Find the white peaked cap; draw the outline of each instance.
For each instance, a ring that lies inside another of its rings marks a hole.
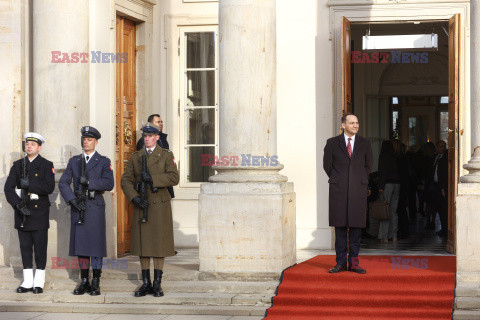
[[[23,140],[27,141],[28,138],[32,138],[31,141],[39,140],[42,144],[45,143],[45,140],[42,135],[39,134],[34,132],[27,132],[29,133],[25,133],[23,137]]]

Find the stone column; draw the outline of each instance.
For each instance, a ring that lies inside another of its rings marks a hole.
[[[42,151],[43,156],[53,162],[57,170],[65,168],[69,158],[81,150],[79,130],[81,126],[87,124],[89,100],[89,57],[79,58],[80,54],[89,52],[88,44],[89,40],[89,9],[88,0],[34,0],[33,5],[33,103],[34,130],[43,135],[47,141]],[[69,61],[74,53],[78,53],[78,61]],[[61,59],[65,62],[57,62]],[[65,58],[63,53],[68,54]]]
[[[295,262],[295,196],[292,183],[287,183],[287,178],[277,173],[284,167],[276,161],[276,119],[276,33],[275,0],[221,0],[219,6],[220,69],[219,69],[220,157],[238,157],[237,166],[230,161],[228,166],[216,166],[217,174],[209,179],[210,183],[203,184],[199,198],[199,245],[200,271],[209,272],[269,272],[278,273]]]
[[[471,141],[474,152],[470,161],[463,166],[470,173],[460,178],[461,183],[458,186],[456,221],[457,253],[457,280],[459,284],[464,283],[476,283],[480,282],[480,252],[477,245],[480,241],[480,218],[478,214],[480,210],[480,102],[480,80],[478,76],[480,72],[480,24],[477,19],[480,15],[480,7],[478,0],[470,1],[470,55],[471,59],[470,70],[471,105],[470,109],[471,123]]]
[[[81,152],[80,137],[80,130],[81,126],[88,124],[89,106],[89,67],[90,55],[85,57],[89,52],[89,0],[33,0],[33,9],[33,130],[43,135],[46,140],[41,152],[42,156],[53,162],[56,170],[56,182],[61,177],[70,157]],[[53,257],[68,257],[68,253],[70,226],[70,207],[66,206],[57,188],[50,197],[52,204],[50,208],[50,222],[47,266],[51,264]],[[62,273],[67,271],[62,269],[52,269],[47,267],[49,274]]]

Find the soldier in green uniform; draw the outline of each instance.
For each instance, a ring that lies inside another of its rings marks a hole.
[[[157,126],[148,123],[142,128],[145,147],[132,154],[121,179],[121,187],[127,199],[134,204],[132,223],[132,254],[140,256],[143,284],[135,293],[136,297],[152,294],[157,297],[163,296],[161,281],[163,273],[164,258],[175,255],[174,247],[173,224],[170,195],[166,187],[177,185],[179,181],[179,175],[173,153],[156,145],[160,132]],[[148,197],[144,199],[139,191],[138,183],[143,181],[148,184],[147,193]],[[152,256],[154,263],[154,276],[153,287],[150,277],[150,260]],[[142,159],[145,155],[148,172],[143,170]],[[142,223],[145,208],[148,212],[147,221]]]

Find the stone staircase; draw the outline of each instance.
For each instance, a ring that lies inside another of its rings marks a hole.
[[[192,264],[179,264],[165,263],[162,287],[165,293],[164,297],[157,298],[150,296],[135,298],[132,293],[141,285],[139,263],[133,258],[129,258],[128,269],[123,270],[109,269],[103,269],[101,280],[101,296],[91,296],[87,294],[78,296],[72,294],[73,289],[79,281],[78,270],[55,269],[47,268],[47,277],[43,294],[37,294],[29,293],[19,294],[14,291],[22,281],[22,268],[0,267],[0,312],[9,311],[34,312],[55,312],[148,314],[255,316],[263,316],[266,309],[270,307],[272,297],[278,284],[278,275],[272,274],[216,274],[202,273],[198,271],[198,265]]]
[[[479,284],[472,283],[470,284],[457,284],[455,291],[455,309],[453,317],[454,320],[480,320],[480,288]]]

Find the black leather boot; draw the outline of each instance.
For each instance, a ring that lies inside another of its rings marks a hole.
[[[141,287],[136,291],[135,292],[135,297],[141,297],[146,295],[147,294],[151,294],[152,292],[152,285],[150,277],[150,270],[148,269],[142,269],[142,277],[143,283]]]
[[[155,297],[159,297],[164,296],[164,295],[163,291],[161,287],[161,283],[163,272],[163,271],[158,269],[154,269],[154,273],[153,290],[153,294]]]
[[[86,292],[90,292],[89,273],[89,269],[81,269],[81,283],[74,289],[73,294],[76,295],[82,295]]]
[[[99,286],[100,285],[101,269],[93,269],[93,276],[91,284],[90,295],[95,296],[95,295],[99,295],[101,294]]]

